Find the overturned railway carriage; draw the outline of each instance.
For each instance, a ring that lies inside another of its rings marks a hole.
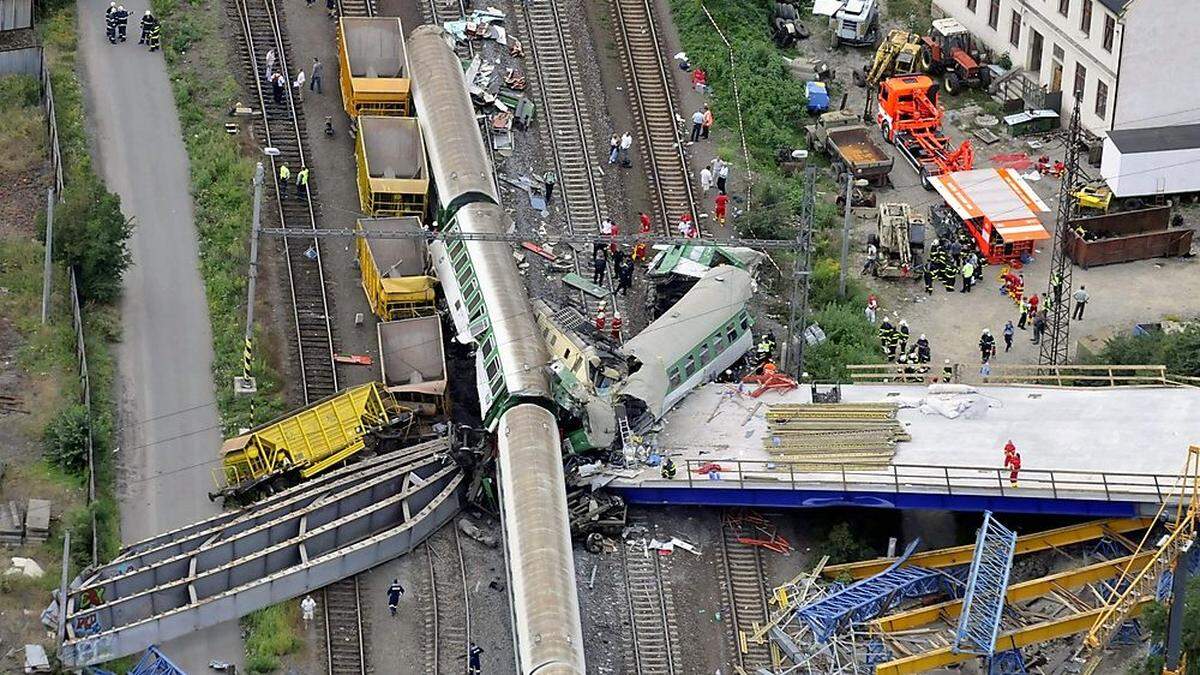
[[[292,479],[308,479],[358,454],[396,427],[411,420],[408,410],[400,407],[379,383],[369,383],[344,390],[226,441],[220,450],[221,466],[213,471],[218,490],[209,497],[241,497]]]
[[[339,20],[338,32],[339,79],[345,110],[352,119],[362,115],[409,115],[411,107],[411,87],[408,62],[400,19],[395,17],[343,18]]]
[[[496,432],[502,516],[511,593],[519,672],[543,675],[564,675],[585,673],[582,638],[561,457],[561,441],[554,413],[548,371],[549,356],[507,243],[457,240],[445,243],[434,242],[430,247],[454,319],[457,340],[477,345],[476,362],[482,416]],[[413,31],[408,42],[414,101],[429,156],[444,228],[467,233],[495,234],[507,231],[507,219],[499,203],[494,179],[459,62],[437,26],[422,26]]]
[[[753,279],[747,271],[728,265],[721,265],[709,271],[669,310],[636,336],[625,343],[621,351],[632,361],[629,375],[615,392],[615,399],[622,404],[633,428],[642,429],[659,419],[676,403],[698,385],[713,379],[743,356],[752,346],[752,321],[747,305],[753,290]]]

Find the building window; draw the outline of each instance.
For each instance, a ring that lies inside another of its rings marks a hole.
[[[1080,29],[1082,33],[1086,36],[1090,35],[1090,29],[1092,21],[1092,8],[1093,0],[1083,0],[1081,8]]]
[[[966,0],[966,5],[967,9],[973,13],[977,12],[976,11],[977,5],[977,0]]]
[[[1095,114],[1102,119],[1106,119],[1107,105],[1108,87],[1104,81],[1098,79],[1097,84],[1095,107]]]
[[[1105,51],[1112,52],[1115,35],[1115,19],[1110,15],[1105,14],[1105,18],[1102,45]]]
[[[1069,15],[1070,0],[1059,0],[1058,5],[1058,11],[1061,15],[1065,17]]]
[[[1086,68],[1081,62],[1077,62],[1076,65],[1074,83],[1073,93],[1078,99],[1082,100],[1086,84]]]
[[[988,19],[988,26],[994,30],[998,27],[998,19],[1000,11],[1000,0],[990,0]]]
[[[1010,43],[1015,47],[1019,47],[1020,40],[1021,16],[1017,10],[1013,10],[1011,14],[1010,35]]]

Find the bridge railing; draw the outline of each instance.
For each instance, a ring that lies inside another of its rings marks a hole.
[[[978,364],[951,364],[949,382],[972,384],[1012,384],[1033,386],[1086,387],[1155,386],[1197,386],[1199,379],[1168,376],[1164,365],[1073,365],[1049,366],[1018,364],[993,364],[987,377],[980,375]],[[920,372],[916,366],[889,363],[847,365],[853,383],[901,383],[924,384],[946,381],[944,364],[924,364],[925,372]]]
[[[800,490],[832,490],[844,492],[907,493],[1061,498],[1132,502],[1160,502],[1177,493],[1178,475],[1035,468],[1021,469],[1014,484],[1009,468],[990,466],[889,464],[885,466],[866,466],[861,463],[822,460],[798,461],[687,459],[679,466],[681,475],[671,483],[686,483],[687,487],[724,488],[764,488]]]

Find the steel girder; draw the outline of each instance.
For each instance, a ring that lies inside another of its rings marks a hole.
[[[989,511],[984,513],[984,521],[978,532],[974,556],[971,564],[961,612],[956,630],[953,650],[957,653],[975,654],[989,657],[993,655],[1002,617],[1017,538],[1016,533],[1004,527],[993,518],[993,514]]]
[[[286,491],[257,504],[130,546],[114,561],[72,584],[67,603],[67,638],[59,652],[65,667],[76,668],[117,658],[319,588],[406,553],[457,513],[463,475],[446,456],[447,441],[440,439],[350,466]]]
[[[939,571],[913,566],[904,566],[920,541],[916,540],[910,544],[903,555],[884,571],[874,576],[859,581],[818,601],[797,610],[797,617],[810,626],[819,642],[826,642],[834,633],[850,624],[865,622],[892,608],[903,600],[925,596],[946,590],[948,578]]]

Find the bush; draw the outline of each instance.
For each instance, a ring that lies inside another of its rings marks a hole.
[[[249,614],[243,620],[245,630],[246,660],[247,669],[251,673],[270,673],[280,668],[281,664],[280,657],[298,650],[301,645],[301,641],[295,632],[296,614],[294,602],[275,605]]]
[[[20,75],[0,77],[0,109],[7,111],[19,108],[40,106],[40,94],[38,80],[32,76]]]
[[[1185,599],[1182,638],[1182,648],[1186,658],[1188,675],[1195,675],[1200,661],[1200,577],[1194,576],[1189,579]],[[1167,624],[1169,616],[1169,606],[1155,602],[1143,610],[1142,623],[1150,631],[1152,643],[1165,644]],[[1131,672],[1158,675],[1163,672],[1164,656],[1160,654],[1150,654],[1140,667],[1131,668]]]
[[[808,347],[805,352],[805,369],[816,381],[846,381],[850,376],[845,364],[878,363],[881,357],[875,327],[869,323],[859,307],[846,304],[831,304],[815,313],[811,319],[825,332],[827,339],[818,345]]]
[[[75,404],[60,411],[47,425],[43,433],[43,444],[46,457],[56,465],[68,472],[77,475],[86,475],[88,460],[88,440],[89,422],[87,412],[83,405]]]
[[[1120,335],[1109,338],[1098,354],[1091,358],[1085,359],[1086,362],[1119,365],[1165,365],[1170,373],[1191,376],[1200,376],[1200,326],[1192,325],[1182,331],[1171,333],[1154,333],[1142,336]]]
[[[74,176],[72,182],[67,184],[64,203],[57,207],[54,222],[54,258],[75,271],[82,302],[114,303],[120,293],[122,276],[132,261],[127,242],[133,231],[132,219],[126,220],[121,211],[119,197],[107,191],[98,178],[90,174],[83,176]]]
[[[875,555],[871,547],[855,536],[848,522],[841,522],[832,527],[824,540],[818,542],[814,547],[815,553],[818,558],[829,555],[829,564],[838,564],[871,558]]]

